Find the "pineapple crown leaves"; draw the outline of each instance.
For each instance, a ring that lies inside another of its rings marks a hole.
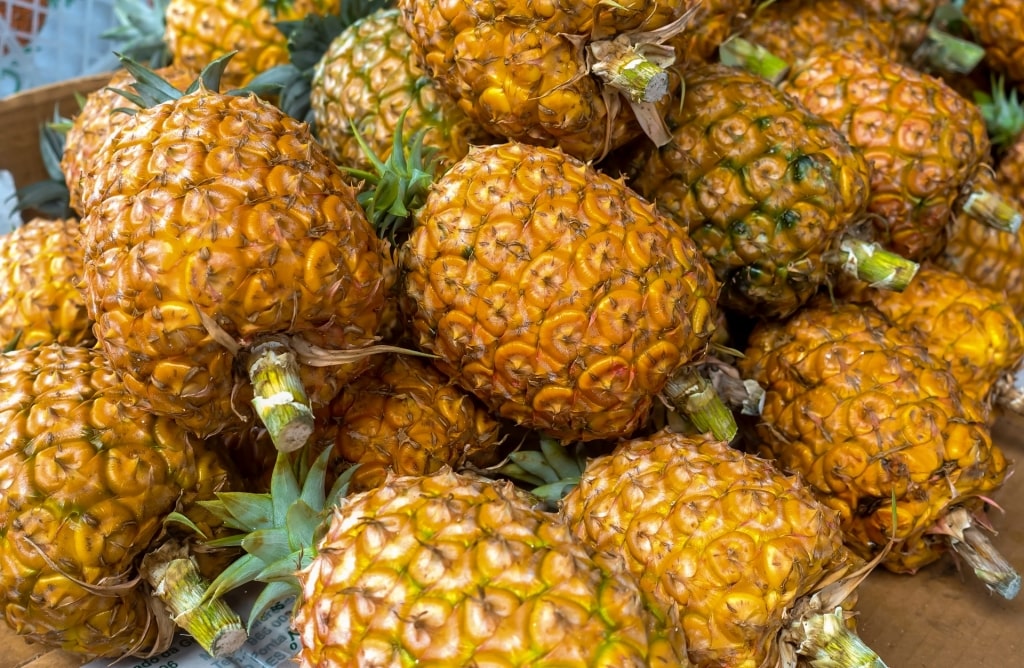
[[[336,14],[309,14],[298,20],[276,22],[276,27],[287,39],[290,62],[270,68],[258,74],[243,89],[265,98],[277,95],[277,105],[291,117],[304,121],[314,128],[315,122],[310,104],[311,88],[316,69],[334,40],[347,29],[374,12],[391,6],[390,0],[345,0]]]
[[[526,486],[532,494],[545,503],[548,508],[554,510],[569,491],[577,485],[586,466],[586,459],[583,446],[579,444],[571,451],[551,437],[540,437],[539,450],[517,450],[508,454],[505,460],[489,470],[495,473],[510,478]]]
[[[66,129],[67,120],[60,116],[59,110],[55,108],[53,121],[43,124],[40,130],[40,150],[43,164],[48,178],[27,185],[16,190],[9,199],[14,201],[12,213],[29,210],[34,210],[49,218],[66,218],[76,215],[70,206],[70,194],[60,164],[65,149]]]
[[[346,167],[341,167],[348,173],[365,181],[356,199],[362,206],[368,218],[382,237],[396,244],[399,232],[407,230],[411,212],[420,207],[424,202],[434,179],[437,163],[435,159],[436,149],[423,144],[427,128],[420,128],[407,141],[403,134],[407,110],[402,112],[394,132],[391,152],[386,160],[381,160],[367,143],[355,123],[350,121],[349,125],[358,144],[373,166],[374,172]]]
[[[148,62],[150,67],[157,68],[169,65],[172,61],[172,55],[164,39],[165,25],[165,16],[169,0],[115,0],[113,7],[116,22],[116,26],[101,33],[101,37],[115,43],[119,51],[139,61]]]
[[[229,61],[237,52],[232,51],[210,62],[200,73],[190,86],[183,91],[176,88],[154,71],[125,54],[116,53],[125,68],[136,80],[133,85],[134,91],[112,88],[107,88],[123,96],[139,108],[146,109],[165,102],[179,99],[202,88],[212,91],[219,91],[221,79]],[[247,91],[232,90],[225,93],[231,95],[243,94]],[[133,114],[135,110],[128,108],[121,108],[114,110]]]
[[[979,91],[974,92],[974,101],[979,108],[985,121],[991,140],[996,146],[1005,147],[1015,142],[1024,132],[1024,106],[1021,102],[1016,88],[1012,87],[1007,91],[1004,78],[1000,76],[993,76],[990,93]]]
[[[249,619],[250,628],[275,603],[296,594],[299,589],[297,572],[310,563],[335,506],[347,494],[349,482],[356,467],[347,468],[327,491],[326,484],[331,447],[327,447],[311,464],[300,454],[279,453],[273,471],[269,493],[219,492],[216,500],[200,502],[202,506],[221,519],[225,526],[239,533],[205,541],[206,546],[212,548],[241,547],[245,553],[229,566],[212,582],[203,600],[216,599],[239,587],[254,581],[267,583],[254,603]]]

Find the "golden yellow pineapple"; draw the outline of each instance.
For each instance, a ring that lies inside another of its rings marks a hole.
[[[893,325],[872,305],[846,302],[833,303],[823,297],[811,302],[785,321],[762,321],[754,328],[744,355],[737,364],[744,377],[756,380],[765,390],[765,402],[757,431],[762,454],[775,458],[782,469],[800,474],[826,504],[839,513],[848,546],[865,559],[878,554],[892,537],[899,541],[880,563],[892,571],[910,573],[938,559],[952,546],[991,588],[1010,599],[1020,587],[1020,578],[1008,564],[981,560],[995,553],[973,518],[981,515],[987,498],[1000,487],[1007,473],[1007,462],[1000,448],[992,442],[981,403],[963,392],[944,361],[936,359],[908,333]]]
[[[36,218],[0,237],[0,341],[4,347],[14,346],[28,348],[53,342],[68,345],[88,345],[94,342],[92,326],[79,285],[84,268],[84,252],[81,246],[78,219],[51,220]]]
[[[86,250],[85,292],[97,339],[131,394],[145,408],[172,417],[202,436],[239,426],[249,398],[279,447],[300,447],[312,429],[312,406],[326,404],[347,380],[367,366],[367,348],[373,344],[395,267],[338,169],[314,139],[307,126],[255,97],[220,94],[201,86],[194,92],[141,109],[120,127],[95,158],[96,167],[85,181],[86,215],[81,222]],[[142,68],[135,74],[140,81],[153,75]]]
[[[390,156],[396,127],[404,119],[406,135],[425,130],[424,144],[430,147],[443,168],[463,157],[471,144],[490,143],[491,138],[457,106],[454,101],[429,78],[411,55],[411,40],[400,24],[398,9],[382,9],[355,22],[334,39],[316,66],[311,83],[310,103],[317,136],[334,160],[345,167],[363,170],[371,170],[373,166],[355,137],[357,130],[377,157],[383,160]]]
[[[500,137],[545,146],[556,146],[583,160],[601,159],[609,150],[644,132],[662,142],[659,118],[674,82],[665,69],[675,61],[675,50],[663,43],[688,25],[700,3],[694,0],[669,3],[643,0],[609,3],[596,0],[578,0],[557,4],[459,1],[453,4],[431,0],[399,0],[398,5],[415,54],[422,59],[424,69],[485,131]]]
[[[225,462],[167,417],[157,417],[135,405],[98,349],[48,343],[35,348],[12,351],[0,357],[0,465],[4,484],[0,488],[0,579],[3,595],[2,618],[19,634],[32,641],[89,657],[143,655],[164,650],[173,638],[174,625],[163,602],[155,598],[148,580],[138,580],[140,560],[152,550],[164,530],[163,520],[174,510],[186,510],[202,499],[210,499],[229,478]],[[210,631],[238,637],[238,620],[209,617]],[[198,626],[189,629],[208,649],[211,638]],[[206,527],[218,526],[219,520],[196,517]],[[216,627],[226,621],[234,623],[225,629]]]
[[[946,361],[964,393],[986,405],[994,400],[993,391],[1004,375],[1015,371],[1024,357],[1024,327],[1006,299],[1005,292],[981,286],[958,272],[925,262],[921,267],[908,287],[901,293],[858,286],[841,296],[846,300],[871,302],[895,326],[910,333],[937,359]]]
[[[938,7],[942,4],[942,0],[852,0],[851,4],[866,8],[884,20],[893,23],[895,34],[899,36],[901,49],[910,56],[925,40],[931,22]]]
[[[432,367],[428,360],[405,354],[389,353],[370,370],[345,387],[331,405],[331,418],[337,425],[336,453],[348,461],[359,465],[352,479],[350,489],[360,492],[383,484],[388,475],[421,475],[435,472],[445,465],[458,470],[466,461],[484,467],[495,463],[500,439],[499,425],[472,396],[453,384],[449,378]]]
[[[702,0],[697,6],[687,28],[667,41],[675,50],[679,60],[678,65],[686,69],[717,61],[717,52],[720,45],[750,20],[758,3],[753,0]]]
[[[1024,0],[962,0],[962,12],[970,26],[975,39],[985,48],[987,62],[995,71],[1004,73],[1010,81],[1019,86],[1024,84]]]
[[[69,204],[74,211],[83,214],[81,178],[93,166],[93,160],[101,146],[114,129],[127,119],[129,115],[115,110],[132,106],[118,90],[131,91],[131,85],[136,81],[128,70],[121,69],[114,73],[106,86],[89,94],[67,131],[65,147],[60,164],[69,192]],[[196,73],[178,65],[168,65],[155,71],[176,88],[184,90],[195,78]]]
[[[170,0],[166,8],[164,38],[174,63],[198,72],[218,58],[233,51],[238,53],[228,64],[223,81],[226,87],[241,87],[250,81],[254,76],[275,66],[288,62],[289,58],[286,36],[276,26],[277,22],[298,20],[307,15],[337,13],[341,0],[198,0]]]
[[[513,142],[473,149],[434,183],[422,207],[414,211],[414,228],[401,250],[407,311],[420,346],[435,355],[438,367],[481,400],[498,416],[564,439],[590,440],[628,435],[643,423],[661,393],[674,393],[673,381],[701,356],[714,329],[718,285],[711,270],[687,234],[629,188],[558,150]]]
[[[840,645],[851,654],[831,654],[829,665],[882,666],[881,661],[854,636],[846,635],[846,643],[805,636],[805,625],[845,627],[830,620],[838,603],[850,595],[853,585],[821,591],[856,564],[844,546],[837,514],[819,502],[798,477],[784,475],[769,461],[744,453],[705,435],[686,435],[663,430],[648,437],[620,441],[611,453],[588,461],[577,486],[566,495],[559,511],[577,538],[613,562],[621,561],[659,608],[679,610],[690,659],[695,666],[748,668],[794,664],[796,652],[820,660]]]

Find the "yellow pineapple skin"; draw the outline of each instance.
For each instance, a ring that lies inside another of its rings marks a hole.
[[[866,162],[837,129],[763,78],[719,63],[689,70],[684,97],[666,116],[672,140],[662,148],[642,140],[629,158],[630,185],[687,230],[722,284],[721,305],[749,315],[776,317],[788,315],[809,299],[834,273],[830,260],[850,226],[865,212],[871,176]]]
[[[331,418],[337,425],[336,453],[348,461],[359,465],[351,480],[350,491],[362,491],[383,485],[388,475],[422,475],[436,472],[446,465],[456,470],[468,461],[480,466],[495,464],[500,435],[499,424],[471,395],[460,388],[425,360],[404,354],[388,354],[385,359],[344,388],[331,404]]]
[[[203,437],[240,424],[239,413],[247,410],[252,391],[244,370],[245,351],[269,339],[301,341],[328,350],[364,349],[372,343],[395,271],[389,254],[366,219],[352,189],[314,139],[308,127],[253,96],[222,95],[203,89],[136,114],[106,143],[87,182],[83,238],[86,248],[85,295],[97,338],[131,394],[148,409],[174,417]],[[364,359],[325,366],[300,365],[302,379],[313,405],[324,405],[369,362]]]
[[[589,460],[578,485],[565,497],[560,512],[576,537],[602,554],[619,555],[644,592],[665,609],[677,608],[681,613],[689,657],[694,666],[749,668],[772,665],[778,660],[778,636],[788,612],[796,600],[816,590],[823,578],[847,566],[850,556],[844,546],[837,514],[819,502],[798,477],[784,475],[769,461],[735,449],[706,435],[686,435],[662,429],[650,436],[621,441],[612,453]]]
[[[943,0],[853,0],[851,4],[867,9],[884,20],[892,23],[894,33],[899,36],[900,45],[904,53],[909,56],[920,46],[925,39],[929,24]]]
[[[0,237],[0,341],[4,346],[15,345],[24,349],[51,343],[70,345],[90,345],[95,342],[92,325],[79,284],[84,268],[84,252],[80,243],[79,221],[75,219],[55,219],[36,218]]]
[[[133,404],[99,349],[48,344],[29,350],[12,351],[0,357],[0,461],[0,579],[3,595],[3,618],[12,629],[32,641],[90,657],[117,657],[165,649],[170,637],[159,647],[154,614],[162,614],[144,586],[130,586],[136,561],[162,528],[162,521],[182,497],[197,498],[200,479],[212,479],[197,469],[195,439],[167,417],[158,417]],[[102,585],[121,587],[102,593]]]
[[[440,2],[433,0],[400,0],[397,4],[402,13],[404,27],[412,38],[413,50],[425,69],[470,117],[495,136],[548,147],[556,146],[583,160],[599,160],[606,152],[641,134],[640,128],[625,100],[614,95],[607,99],[596,77],[591,75],[584,46],[598,40],[606,40],[631,31],[649,31],[668,25],[698,3],[694,0],[669,3],[639,0],[611,3],[589,0],[557,4],[511,2],[507,0]]]
[[[1024,357],[1024,326],[1007,300],[1004,292],[980,285],[961,274],[933,263],[923,263],[906,289],[900,292],[872,288],[864,284],[842,295],[847,300],[869,302],[885,315],[893,325],[910,333],[937,359],[946,361],[965,394],[986,405],[993,399],[991,393],[996,383],[1004,374],[1014,372]]]
[[[213,60],[232,51],[238,51],[227,66],[222,79],[224,89],[244,86],[257,74],[275,66],[289,63],[289,56],[286,36],[275,26],[275,22],[298,20],[310,14],[326,15],[339,11],[340,0],[290,0],[278,3],[268,3],[263,0],[170,0],[166,9],[164,38],[174,63],[198,73]]]
[[[511,485],[445,471],[428,476],[392,477],[383,487],[346,497],[338,507],[310,565],[299,573],[302,589],[294,624],[301,637],[300,666],[412,665],[433,666],[570,666],[663,667],[688,666],[684,653],[674,649],[683,640],[643,606],[638,585],[623,572],[605,572],[555,515],[535,509],[536,500]]]
[[[752,0],[702,0],[697,7],[687,29],[666,40],[676,51],[679,65],[685,69],[689,69],[718,61],[717,54],[719,46],[749,21],[754,13],[756,2]]]
[[[407,312],[421,348],[435,354],[438,367],[481,400],[498,416],[562,439],[589,440],[627,435],[643,422],[669,378],[684,365],[699,358],[714,329],[719,284],[687,233],[623,184],[557,150],[513,143],[475,148],[436,182],[424,205],[415,215],[415,226],[402,251]]]
[[[892,537],[899,541],[880,563],[890,571],[910,573],[940,558],[949,543],[929,534],[953,505],[978,511],[984,504],[982,499],[1000,487],[1007,472],[1007,462],[1000,448],[992,442],[981,403],[963,392],[944,361],[936,359],[908,333],[892,325],[879,311],[868,304],[829,301],[820,297],[785,321],[759,323],[752,332],[744,357],[736,363],[744,377],[757,380],[766,391],[763,411],[757,428],[762,454],[775,458],[784,470],[800,474],[826,504],[839,513],[848,546],[864,559],[876,555]],[[893,527],[892,501],[896,507],[896,523]]]
[[[1009,80],[1017,84],[1024,84],[1024,0],[964,0],[962,7],[963,14],[971,27],[975,40],[985,48],[987,62],[991,68],[1006,75]]]
[[[938,79],[887,59],[868,58],[837,50],[812,57],[794,64],[781,88],[842,131],[852,146],[860,150],[873,170],[868,208],[873,217],[876,238],[887,248],[915,261],[936,256],[946,243],[950,221],[959,210],[961,195],[987,166],[991,147],[981,110]]]
[[[759,8],[752,18],[742,29],[742,37],[768,49],[773,54],[790,63],[806,58],[821,52],[828,52],[840,48],[849,52],[880,58],[900,59],[899,35],[892,22],[870,11],[859,3],[846,0],[780,0]]]
[[[440,171],[465,156],[471,144],[490,143],[493,139],[461,110],[425,73],[410,55],[411,40],[400,24],[398,9],[386,9],[374,13],[359,21],[335,38],[315,69],[310,97],[318,138],[335,161],[349,168],[372,171],[373,166],[355,137],[357,131],[380,160],[387,160],[393,147],[395,130],[404,116],[403,134],[408,137],[421,130],[426,131],[422,142],[434,151]]]
[[[84,212],[82,197],[82,179],[86,172],[92,168],[92,161],[107,138],[129,115],[116,110],[135,106],[116,90],[133,91],[134,77],[126,70],[122,69],[113,74],[106,86],[90,93],[67,131],[65,149],[61,159],[61,168],[69,193],[69,206],[81,216]],[[178,65],[169,65],[155,70],[158,75],[180,90],[187,88],[197,76],[193,71]]]

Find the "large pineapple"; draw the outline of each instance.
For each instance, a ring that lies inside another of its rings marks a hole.
[[[422,207],[414,211],[414,228],[401,250],[407,306],[420,347],[436,356],[436,364],[499,416],[560,438],[590,440],[628,435],[644,422],[659,394],[677,389],[670,382],[702,356],[714,328],[718,283],[688,234],[621,182],[600,173],[559,150],[514,143],[475,148],[435,182]]]
[[[95,157],[95,169],[86,177],[83,234],[86,251],[85,292],[97,339],[131,394],[145,408],[172,417],[202,436],[238,426],[248,397],[280,447],[300,447],[312,429],[312,407],[326,404],[347,380],[365,367],[367,349],[374,341],[390,283],[394,278],[393,264],[340,172],[312,137],[308,127],[254,96],[222,95],[201,84],[195,91],[173,97],[173,88],[161,86],[161,100],[123,123]],[[143,69],[136,78],[150,77]]]
[[[87,345],[93,343],[92,325],[79,284],[84,268],[84,253],[80,244],[79,220],[75,219],[52,220],[36,218],[0,237],[0,342],[4,348],[15,346],[29,348],[53,342],[69,345]]]
[[[98,349],[49,344],[9,352],[0,357],[0,466],[3,472],[0,498],[0,589],[3,593],[2,617],[18,634],[38,643],[90,657],[140,655],[163,651],[173,639],[174,623],[146,579],[139,579],[140,560],[164,537],[164,519],[175,509],[186,511],[202,498],[211,499],[230,478],[226,462],[168,418],[155,416],[135,405]],[[214,642],[229,650],[228,636],[238,638],[239,619],[212,616],[189,628],[208,650],[211,633],[221,634]],[[220,524],[217,520],[195,516],[207,528]],[[181,586],[171,583],[172,592]]]
[[[641,141],[629,157],[630,185],[673,217],[689,234],[712,266],[722,286],[722,305],[749,314],[769,317],[787,315],[806,301],[843,266],[841,244],[864,213],[871,175],[864,159],[833,126],[759,76],[725,65],[715,64],[689,70],[683,102],[671,109],[666,119],[673,139],[661,148]]]
[[[705,435],[688,435],[662,430],[649,437],[621,441],[611,453],[588,461],[577,486],[566,495],[559,511],[576,536],[613,562],[622,561],[646,593],[662,608],[680,610],[690,659],[696,667],[794,666],[796,652],[823,660],[830,648],[845,647],[851,654],[830,656],[834,666],[884,666],[853,635],[842,641],[804,635],[804,628],[830,624],[836,605],[851,593],[852,586],[820,591],[855,564],[845,548],[837,514],[819,502],[797,476],[785,476],[768,461],[741,452]]]
[[[400,0],[404,26],[412,38],[413,51],[427,71],[467,114],[493,135],[534,144],[559,147],[579,159],[594,160],[644,131],[661,142],[660,117],[675,81],[665,69],[677,59],[673,48],[662,43],[685,29],[699,3],[693,0],[671,3],[635,0],[611,3],[594,0],[576,0],[555,5],[465,0],[453,4],[429,0]]]
[[[249,553],[208,590],[213,598],[256,578],[268,584],[257,600],[250,623],[273,601],[296,594],[294,626],[300,638],[299,665],[461,666],[476,665],[542,666],[688,667],[677,616],[663,617],[646,608],[636,583],[625,572],[604,570],[555,515],[538,509],[538,501],[508,484],[445,470],[426,476],[390,476],[380,488],[344,497],[347,472],[326,495],[323,488],[328,452],[306,470],[298,469],[281,454],[275,472],[274,494],[231,498],[209,506],[242,531],[233,542],[246,544]],[[260,522],[241,521],[231,511],[249,506],[266,510]],[[242,540],[254,529],[267,540]]]
[[[818,298],[784,321],[762,321],[752,332],[743,358],[737,363],[746,378],[755,379],[765,390],[763,411],[757,429],[762,453],[775,458],[783,469],[800,474],[824,502],[839,513],[848,546],[865,558],[875,555],[894,537],[898,542],[881,563],[891,571],[911,573],[941,557],[951,546],[964,556],[987,585],[1009,598],[1017,593],[1021,579],[1008,565],[976,560],[980,553],[994,553],[972,516],[980,516],[989,496],[1000,487],[1008,469],[1003,452],[992,442],[980,402],[963,392],[944,360],[937,360],[907,332],[893,326],[880,311],[869,305]]]

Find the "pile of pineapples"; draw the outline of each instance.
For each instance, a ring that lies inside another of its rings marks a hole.
[[[215,657],[233,654],[271,603],[292,600],[302,666],[885,666],[856,635],[856,587],[877,565],[907,575],[943,558],[957,560],[1001,597],[1017,596],[1021,577],[999,552],[985,515],[1013,467],[989,432],[1002,412],[1024,410],[1016,376],[1024,358],[1024,70],[1024,0],[713,0],[529,3],[506,0],[156,1],[122,3],[116,38],[125,68],[43,135],[53,179],[21,191],[27,223],[0,239],[0,598],[4,621],[26,639],[89,657],[153,656],[186,631]],[[228,592],[260,583],[253,608],[237,615]]]

